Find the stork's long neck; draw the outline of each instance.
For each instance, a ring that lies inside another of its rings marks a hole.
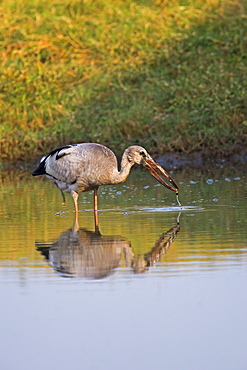
[[[133,162],[129,162],[129,161],[125,152],[124,151],[121,162],[121,166],[120,171],[118,171],[116,175],[114,177],[114,182],[115,184],[120,183],[124,181],[125,181],[129,174],[131,169],[134,164]]]

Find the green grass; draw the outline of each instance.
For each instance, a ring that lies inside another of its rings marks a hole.
[[[133,144],[141,144],[151,153],[162,153],[170,151],[192,152],[198,150],[228,155],[238,151],[246,145],[247,131],[247,1],[233,0],[155,1],[105,0],[49,0],[3,0],[0,5],[0,66],[1,158],[8,161],[27,160],[59,145],[74,142],[92,141],[108,145],[119,155],[126,146]]]

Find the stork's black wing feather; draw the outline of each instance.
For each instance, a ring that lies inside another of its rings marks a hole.
[[[61,150],[71,148],[72,146],[76,146],[78,144],[73,144],[71,145],[66,145],[58,147],[53,150],[42,160],[37,168],[32,174],[34,176],[42,175],[47,173],[46,170],[45,166],[47,158],[50,156],[53,156],[55,153],[56,155],[56,160],[60,159],[61,158],[66,155],[66,153],[62,153],[60,156],[59,153]]]
[[[41,161],[41,162],[34,172],[30,173],[34,176],[36,176],[46,174],[45,165],[45,161],[47,157],[46,158],[45,157],[43,161]]]
[[[61,146],[57,148],[52,151],[51,152],[47,157],[56,154],[56,160],[60,159],[61,158],[65,155],[67,155],[66,153],[62,153],[60,156],[59,153],[61,150],[70,148],[74,146],[77,146],[77,144],[70,144],[72,145],[67,145]]]

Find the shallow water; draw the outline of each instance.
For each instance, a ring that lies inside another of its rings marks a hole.
[[[29,368],[42,369],[143,369],[246,369],[247,311],[246,283],[247,273],[247,250],[246,173],[236,173],[232,170],[216,169],[202,172],[178,172],[171,174],[180,187],[180,201],[183,206],[178,206],[174,193],[161,186],[146,171],[133,171],[126,182],[115,186],[101,187],[99,194],[99,219],[100,233],[94,231],[92,192],[81,194],[79,198],[80,232],[73,231],[74,212],[72,200],[68,194],[64,205],[59,190],[46,179],[38,179],[22,173],[2,173],[2,184],[0,192],[0,273],[1,369],[22,370]]]

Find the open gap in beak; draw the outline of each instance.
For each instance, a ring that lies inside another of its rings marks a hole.
[[[146,165],[145,167],[151,174],[154,177],[164,186],[173,191],[177,194],[179,193],[179,189],[175,182],[167,172],[156,162],[151,158],[146,158],[145,163],[146,161]],[[164,181],[164,180],[160,175],[164,176],[170,183],[169,185],[167,182]]]

